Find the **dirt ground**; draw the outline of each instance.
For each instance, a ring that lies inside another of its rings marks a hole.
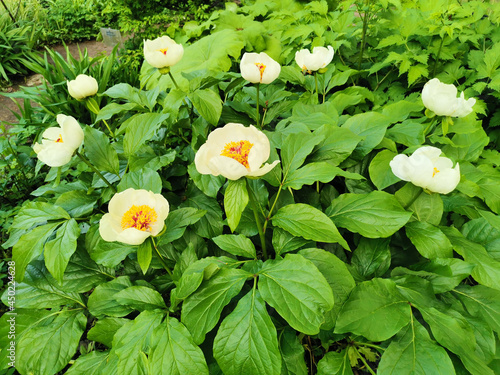
[[[19,114],[19,110],[14,100],[1,94],[11,92],[18,90],[20,86],[34,86],[40,84],[40,76],[36,75],[27,77],[21,81],[15,83],[10,87],[0,90],[0,121],[0,125],[6,125],[8,128],[8,124],[17,123],[17,119],[13,113],[13,111]],[[78,56],[78,47],[82,50],[87,49],[89,56],[94,57],[104,53],[108,54],[112,51],[112,47],[110,47],[101,42],[93,41],[86,41],[75,44],[68,45],[68,47],[72,56]],[[64,46],[58,45],[51,48],[59,53],[66,59],[66,52]],[[0,126],[0,135],[2,131]]]

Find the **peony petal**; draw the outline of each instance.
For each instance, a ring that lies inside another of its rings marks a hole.
[[[73,154],[73,149],[68,148],[65,144],[52,142],[52,144],[45,146],[47,145],[42,144],[41,149],[37,154],[38,159],[47,165],[51,167],[59,167],[64,165],[70,162]]]
[[[437,115],[444,116],[449,116],[456,108],[458,104],[457,101],[457,90],[454,85],[441,83],[436,77],[426,83],[422,91],[422,100],[425,106]]]
[[[440,149],[432,146],[423,146],[419,148],[411,155],[416,157],[419,156],[424,156],[432,161],[433,163],[437,161],[442,152]]]
[[[235,160],[231,158],[223,156],[218,156],[210,159],[209,165],[213,175],[216,176],[221,175],[231,180],[236,180],[248,174],[248,170],[241,164]]]
[[[252,172],[248,173],[248,176],[255,177],[263,176],[273,169],[280,161],[278,159],[270,164],[267,163],[257,170]]]
[[[117,241],[117,236],[118,234],[113,224],[112,214],[107,213],[102,216],[102,217],[99,223],[99,232],[103,240],[110,242]]]
[[[139,245],[143,243],[145,239],[147,239],[150,235],[151,237],[151,233],[147,231],[142,231],[135,228],[128,228],[117,234],[117,238],[116,240],[123,243],[131,245]]]
[[[447,194],[454,190],[460,181],[460,171],[458,163],[455,167],[441,171],[435,175],[431,183],[426,187],[431,191],[442,194]]]
[[[411,181],[411,176],[414,172],[412,167],[408,161],[408,156],[403,154],[399,154],[394,157],[389,163],[392,171],[394,175],[402,180],[407,181]]]

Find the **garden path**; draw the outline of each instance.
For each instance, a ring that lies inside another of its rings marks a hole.
[[[113,49],[102,42],[94,41],[84,41],[77,43],[68,45],[70,52],[73,56],[78,56],[78,47],[82,50],[87,49],[89,56],[94,57],[102,53],[110,53]],[[17,119],[12,111],[19,113],[19,109],[12,99],[6,96],[0,95],[0,125],[7,125],[13,123],[17,123]],[[16,82],[11,86],[4,91],[6,92],[18,91],[20,86],[34,86],[40,84],[40,75],[34,75],[32,76],[25,77],[21,80]],[[66,52],[63,45],[56,45],[51,47],[54,50],[60,53],[66,59]],[[1,126],[0,128],[0,134],[2,133]]]

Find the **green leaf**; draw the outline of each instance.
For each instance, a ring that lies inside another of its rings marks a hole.
[[[344,348],[340,353],[334,352],[328,352],[318,363],[318,370],[317,375],[353,375],[351,364],[349,359],[348,350]]]
[[[108,120],[114,115],[118,114],[122,112],[127,112],[132,110],[141,109],[136,103],[125,103],[121,104],[115,103],[110,103],[100,109],[98,114],[96,118],[96,122],[103,120]]]
[[[267,312],[265,303],[258,290],[254,288],[238,301],[235,309],[223,320],[215,338],[213,348],[214,356],[224,374],[253,374],[272,375],[280,373],[281,361],[278,345],[276,328]]]
[[[207,212],[204,210],[199,210],[195,208],[189,207],[181,208],[176,210],[169,213],[165,222],[165,233],[159,237],[158,245],[166,244],[171,242],[182,237],[185,231],[187,226],[194,224],[200,220]]]
[[[429,73],[427,68],[425,65],[421,64],[416,64],[418,65],[412,65],[409,70],[408,73],[408,86],[411,86],[418,79],[423,76],[428,78]]]
[[[13,220],[11,227],[18,229],[30,229],[32,226],[52,220],[57,220],[64,219],[68,220],[71,218],[63,208],[44,202],[29,202],[23,206]]]
[[[119,304],[127,306],[133,309],[141,311],[148,310],[153,310],[158,308],[165,309],[166,307],[165,303],[161,295],[155,290],[145,286],[132,286],[118,292],[114,296],[115,299]]]
[[[425,221],[414,221],[405,225],[406,234],[410,240],[422,256],[428,259],[443,258],[451,258],[453,255],[453,251],[451,243],[444,233],[437,227]]]
[[[404,210],[393,195],[383,192],[375,191],[367,194],[344,194],[333,200],[331,206],[326,210],[326,214],[339,226],[360,234],[365,237],[372,238],[382,238],[390,236],[396,232],[407,223],[412,214]]]
[[[276,227],[273,231],[272,244],[275,251],[277,255],[281,255],[287,252],[293,251],[299,249],[307,244],[313,244],[309,241],[301,237],[297,237],[286,231],[280,228]]]
[[[84,129],[85,153],[88,158],[97,169],[106,171],[118,175],[119,173],[119,164],[117,152],[115,150],[109,143],[109,138],[104,133],[97,129],[86,126]]]
[[[162,187],[162,181],[159,173],[155,171],[148,168],[144,168],[139,171],[126,173],[122,178],[120,182],[117,187],[118,192],[121,192],[129,188],[138,189],[142,189],[146,190],[151,191],[156,194],[161,193]]]
[[[349,157],[358,144],[363,138],[347,129],[334,126],[325,126],[316,130],[315,134],[323,136],[324,138],[320,143],[316,145],[313,152],[310,156],[311,161],[317,162],[318,161],[328,161],[331,165],[336,166]]]
[[[150,362],[149,371],[154,374],[177,375],[191,374],[208,375],[209,373],[203,352],[194,342],[192,337],[188,330],[176,319],[172,317],[168,317],[165,321],[155,329],[151,341],[151,349],[149,354]]]
[[[148,239],[139,245],[137,252],[137,261],[144,275],[148,271],[152,258],[152,240]]]
[[[415,120],[407,120],[400,123],[396,124],[389,129],[386,134],[387,138],[391,139],[398,143],[402,144],[408,147],[410,147],[423,144],[425,142],[425,138],[424,133],[425,125],[414,121]]]
[[[325,318],[325,313],[331,310],[334,304],[332,289],[325,278],[312,262],[299,255],[293,254],[287,254],[283,260],[267,260],[259,274],[259,291],[266,302],[270,305],[295,329],[306,334],[313,335],[319,333],[320,327]]]
[[[294,171],[304,163],[305,159],[312,151],[314,147],[322,141],[323,136],[318,136],[308,133],[292,133],[285,138],[281,152],[281,159],[284,177],[286,178],[288,174]]]
[[[428,194],[422,192],[407,209],[413,211],[413,216],[419,221],[423,222],[427,222],[431,224],[436,226],[440,224],[443,213],[443,202],[440,194]]]
[[[200,114],[203,118],[216,127],[222,112],[222,102],[220,96],[214,91],[210,89],[205,89],[203,90],[197,90],[187,95],[192,102],[195,108]]]
[[[224,197],[224,206],[226,214],[229,227],[234,232],[238,225],[242,214],[249,201],[249,197],[246,184],[246,180],[244,178],[237,180],[230,180],[226,189]]]
[[[56,233],[56,238],[46,243],[44,253],[45,263],[48,270],[61,285],[62,283],[64,274],[70,258],[76,249],[77,243],[77,239],[80,233],[80,229],[75,219],[71,219],[62,224]]]
[[[213,239],[217,246],[233,255],[241,256],[252,259],[256,259],[256,251],[255,247],[250,239],[243,235],[222,235],[214,238]]]
[[[453,291],[464,304],[467,308],[467,311],[473,316],[483,319],[494,330],[498,333],[500,333],[500,291],[496,290],[480,285],[471,286],[467,285],[461,285],[456,288]]]
[[[21,308],[33,308],[37,309],[54,308],[64,305],[72,306],[79,305],[78,307],[85,307],[80,294],[63,289],[50,274],[45,267],[43,261],[33,261],[26,269],[26,274],[23,282],[16,284],[16,298],[15,305],[16,309]],[[7,291],[2,296],[2,300],[7,306]]]
[[[220,207],[219,202],[215,199],[207,196],[197,189],[194,189],[187,193],[187,198],[183,205],[183,206],[192,207],[197,209],[206,211],[206,214],[197,222],[194,225],[195,230],[198,235],[205,238],[212,238],[222,234],[223,226],[222,211]]]
[[[16,264],[16,280],[21,283],[23,280],[26,268],[30,262],[36,258],[42,253],[45,242],[51,236],[53,232],[61,223],[53,223],[42,225],[23,235],[15,245],[12,250],[12,259]]]
[[[128,319],[109,317],[105,317],[107,318],[97,320],[94,325],[87,333],[87,339],[89,340],[96,341],[105,345],[110,348],[112,347],[112,341],[115,334],[122,326],[128,322]]]
[[[93,261],[101,265],[108,267],[115,267],[131,253],[137,251],[137,246],[128,245],[118,242],[108,242],[102,239],[99,233],[99,225],[95,225],[90,227],[90,228],[85,236],[85,245],[86,249]]]
[[[378,374],[383,375],[391,374],[406,375],[426,375],[431,374],[454,375],[455,371],[452,361],[445,350],[430,339],[428,332],[418,321],[412,319],[410,323],[397,334],[383,354],[381,358],[378,370]]]
[[[350,293],[356,284],[354,279],[348,269],[345,263],[333,254],[324,250],[312,248],[299,251],[298,254],[311,261],[323,275],[332,289],[335,304],[332,310],[328,311],[325,315],[325,321],[320,328],[323,330],[329,330],[333,328],[339,313],[342,307],[347,300]]]
[[[500,214],[500,192],[499,181],[491,178],[481,178],[477,183],[484,198],[485,202],[491,210],[497,214]]]
[[[373,239],[361,238],[357,247],[352,256],[351,261],[352,270],[361,278],[366,280],[375,277],[382,277],[390,267],[391,261],[391,254],[389,244],[389,239]]]
[[[93,351],[85,355],[78,357],[73,364],[68,370],[65,374],[68,375],[100,375],[104,367],[107,362],[109,353],[104,352]]]
[[[137,114],[132,116],[127,124],[126,133],[123,140],[123,146],[125,155],[129,156],[137,152],[144,143],[152,138],[154,134],[162,124],[170,115],[162,113],[145,113],[141,114]]]
[[[403,327],[409,323],[411,316],[411,307],[398,291],[394,281],[387,279],[381,279],[377,278],[359,284],[354,288],[340,313],[336,323],[335,330],[336,333],[345,333],[350,332],[363,336],[369,340],[374,341],[383,341],[388,339],[395,335]]]
[[[376,155],[372,160],[369,167],[369,172],[370,178],[378,190],[382,190],[391,185],[399,181],[399,178],[395,176],[389,164],[392,159],[396,156],[396,153],[389,150],[383,150]]]
[[[306,239],[320,242],[333,243],[340,243],[345,249],[349,250],[349,246],[339,233],[334,223],[321,211],[309,205],[300,203],[298,204],[292,204],[282,207],[272,218],[273,225],[281,228],[296,236],[300,236]]]
[[[401,122],[409,117],[411,112],[421,112],[424,107],[422,102],[413,102],[406,100],[400,100],[400,101],[386,105],[383,108],[382,113],[389,118],[391,123]]]
[[[127,306],[123,306],[117,303],[115,296],[121,291],[132,286],[132,284],[128,276],[121,276],[109,282],[97,286],[88,299],[88,309],[91,314],[99,318],[104,316],[104,315],[116,317],[121,317],[127,315],[134,310]]]
[[[239,293],[246,279],[252,275],[247,272],[237,269],[222,269],[212,278],[203,282],[197,291],[186,298],[183,304],[181,316],[181,320],[189,330],[193,336],[194,342],[198,344],[203,342],[206,334],[215,327],[220,317],[222,310],[230,301],[234,297]]]
[[[285,328],[279,335],[279,347],[281,355],[281,375],[307,375],[308,373],[304,355],[304,349],[295,331],[289,328]]]
[[[448,157],[457,162],[468,161],[473,162],[477,160],[483,151],[484,147],[488,145],[489,141],[489,138],[483,129],[479,120],[477,127],[477,130],[471,133],[463,134],[455,134],[451,139],[454,146],[448,145],[444,146],[442,150],[446,155]]]
[[[188,171],[189,175],[197,187],[203,192],[210,197],[216,198],[218,192],[226,180],[226,178],[221,175],[217,176],[214,176],[210,174],[201,174],[198,172],[194,163],[193,163],[188,166]]]
[[[52,375],[62,370],[68,363],[76,352],[80,339],[86,327],[86,318],[82,310],[74,310],[72,311],[63,311],[58,314],[52,319],[36,325],[25,331],[17,343],[16,348],[16,369],[23,374]]]
[[[324,162],[315,162],[309,163],[302,167],[294,171],[287,176],[283,185],[283,188],[289,188],[299,190],[304,185],[310,185],[317,181],[324,183],[327,183],[334,179],[338,174],[342,174],[343,172],[340,168],[333,166],[330,163],[322,161]]]
[[[92,213],[93,210],[98,198],[96,196],[87,194],[87,191],[78,190],[74,190],[63,193],[59,196],[55,202],[55,205],[61,207],[69,213],[72,217],[77,218],[83,217]]]

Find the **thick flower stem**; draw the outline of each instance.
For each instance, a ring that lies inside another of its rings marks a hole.
[[[361,41],[361,47],[359,56],[358,61],[358,65],[357,69],[361,71],[361,66],[366,43],[366,37],[368,25],[369,18],[370,16],[369,12],[369,8],[367,9],[366,9],[362,18],[363,22],[362,34]]]
[[[256,122],[257,126],[260,126],[260,111],[259,107],[260,93],[260,83],[257,83],[256,86],[257,93],[256,100]]]
[[[267,260],[268,258],[267,250],[266,246],[265,237],[258,210],[255,195],[249,183],[248,178],[246,181],[247,187],[247,189],[249,193],[249,199],[254,215],[260,239],[263,255],[264,260]]]
[[[320,94],[318,88],[318,84],[317,73],[315,70],[314,75],[315,83],[316,95],[318,99],[319,102],[319,96]]]
[[[437,65],[440,55],[444,41],[446,35],[444,35],[441,39],[441,40],[436,57],[435,61],[434,62],[432,77],[435,77],[436,73]]]
[[[182,91],[179,87],[172,74],[169,69],[169,72],[168,73],[173,83],[177,90]],[[188,105],[186,101],[184,97],[183,100],[183,101],[186,106],[188,106]]]
[[[75,151],[76,155],[92,169],[106,184],[107,185],[111,188],[114,193],[118,192],[117,191],[115,187],[98,171],[86,157],[81,154],[80,154],[78,150]]]
[[[171,278],[173,279],[173,277],[172,273],[170,269],[163,258],[158,249],[155,241],[153,237],[150,237],[152,241],[153,247],[157,255],[160,262]]]

